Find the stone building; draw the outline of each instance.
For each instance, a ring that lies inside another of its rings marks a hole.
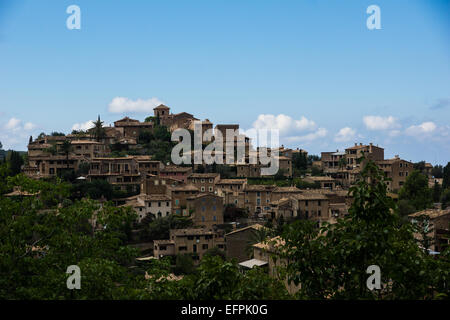
[[[393,181],[387,181],[388,191],[398,191],[402,187],[405,182],[407,178],[414,170],[413,163],[405,160],[400,159],[398,155],[392,159],[382,160],[375,161],[380,168],[385,173],[386,177],[391,179]]]
[[[218,173],[192,173],[191,175],[187,177],[187,183],[196,186],[199,190],[201,192],[213,193],[214,195],[216,192],[216,184],[220,179],[220,174]]]
[[[255,224],[246,227],[235,230],[226,234],[225,235],[225,241],[227,250],[226,254],[228,258],[233,258],[237,260],[237,262],[241,262],[252,258],[253,250],[248,250],[249,248],[257,238],[256,233],[258,229],[265,228],[259,224]]]
[[[450,245],[450,240],[450,209],[427,209],[408,215],[409,219],[414,223],[421,223],[421,227],[425,230],[424,231],[431,239],[431,245],[429,249],[436,252],[441,252]],[[423,240],[423,236],[419,233],[415,233],[415,238],[419,240]]]
[[[114,127],[119,129],[121,133],[123,138],[130,138],[137,139],[139,136],[140,131],[144,129],[149,130],[153,130],[153,123],[151,122],[141,122],[138,120],[132,119],[128,117],[124,118],[114,122]]]
[[[164,256],[175,256],[179,254],[192,254],[195,262],[198,263],[209,249],[216,247],[224,251],[226,250],[225,241],[221,235],[213,231],[201,228],[190,228],[186,229],[174,229],[170,230],[170,239],[164,240],[154,240],[154,256],[159,259]]]
[[[220,225],[224,223],[224,210],[223,199],[216,195],[205,193],[201,193],[187,198],[187,210],[189,213],[195,226],[201,227],[212,230],[215,226]]]

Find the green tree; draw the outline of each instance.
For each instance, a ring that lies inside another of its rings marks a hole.
[[[450,188],[446,188],[448,189],[443,190],[441,197],[442,209],[445,209],[450,206]]]
[[[105,137],[106,133],[106,132],[103,126],[103,120],[102,122],[99,115],[97,121],[94,122],[94,126],[93,130],[94,134],[94,138],[98,141],[99,141]]]
[[[176,262],[174,270],[175,275],[182,275],[191,274],[195,271],[193,258],[191,254],[178,254],[176,257]]]
[[[312,221],[300,220],[288,225],[282,237],[285,242],[278,250],[280,256],[289,261],[287,268],[280,268],[280,275],[285,275],[291,283],[301,286],[297,294],[297,298],[312,299],[419,299],[436,297],[438,293],[448,293],[448,279],[442,284],[441,272],[448,273],[445,269],[449,267],[449,259],[436,261],[419,247],[413,235],[415,228],[411,223],[401,223],[400,217],[395,214],[396,208],[394,201],[387,194],[387,184],[383,173],[372,161],[368,161],[361,173],[361,179],[350,190],[353,202],[349,210],[349,215],[340,219],[334,224],[324,224],[319,230]],[[382,289],[371,291],[366,286],[367,275],[366,270],[369,265],[378,265],[381,270]]]
[[[443,176],[443,166],[441,165],[435,165],[432,170],[432,172],[431,172],[433,177],[436,178],[442,178]]]
[[[432,190],[428,186],[428,178],[423,174],[416,170],[414,170],[408,177],[399,192],[399,200],[406,200],[417,210],[422,210],[428,208],[432,206]]]
[[[443,189],[446,189],[450,187],[450,163],[449,161],[445,167],[444,166],[443,173],[443,183],[442,185]]]
[[[61,152],[66,156],[66,160],[67,170],[69,167],[69,155],[72,150],[72,146],[70,141],[68,140],[64,140],[60,148]]]
[[[9,157],[9,166],[11,175],[16,175],[20,173],[21,172],[21,168],[24,163],[24,161],[22,157],[19,152],[15,151],[11,151]]]
[[[240,271],[238,265],[233,261],[228,261],[224,262],[219,256],[205,256],[202,261],[196,273],[183,279],[182,285],[184,286],[186,294],[184,298],[191,300],[239,300],[282,299],[288,297],[285,287],[280,281],[269,277],[263,270],[259,269],[250,270],[244,273]]]
[[[437,202],[436,203],[440,201],[442,190],[441,185],[438,183],[436,181],[433,187],[433,202]]]
[[[294,153],[292,158],[292,162],[293,168],[300,170],[306,170],[308,165],[308,161],[307,157],[305,153],[300,153]]]
[[[131,287],[135,281],[128,268],[137,255],[137,251],[126,245],[129,240],[132,225],[137,216],[130,208],[117,208],[107,203],[102,206],[91,200],[70,202],[62,206],[57,205],[66,201],[68,194],[64,184],[41,181],[34,181],[22,175],[8,178],[10,184],[30,192],[40,191],[39,196],[20,199],[0,198],[0,257],[0,299],[103,299],[124,298],[120,285]],[[69,265],[78,265],[82,271],[82,290],[67,290],[66,283],[67,276],[66,270]]]
[[[426,162],[424,161],[419,161],[421,162],[414,163],[413,166],[414,170],[416,170],[423,174],[425,171],[425,166]]]

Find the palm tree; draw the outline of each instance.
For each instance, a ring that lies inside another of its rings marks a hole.
[[[272,229],[263,226],[257,229],[253,229],[253,231],[249,240],[247,243],[246,250],[245,250],[249,257],[253,258],[253,245],[259,243],[266,242],[270,237],[274,236],[274,233]]]
[[[63,144],[61,146],[61,150],[66,156],[66,160],[67,168],[69,168],[69,153],[71,152],[72,148],[71,142],[68,140],[64,140]]]
[[[338,163],[339,169],[340,170],[341,170],[346,167],[346,160],[343,156],[339,161]]]
[[[98,114],[98,119],[95,123],[94,121],[94,136],[97,141],[98,141],[103,138],[104,138],[105,134],[105,129],[103,128],[103,124],[104,122],[100,120],[100,116]]]

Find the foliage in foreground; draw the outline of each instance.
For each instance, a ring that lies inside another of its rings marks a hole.
[[[413,235],[415,228],[412,223],[402,223],[393,200],[388,196],[383,174],[373,162],[369,162],[364,169],[360,180],[350,191],[354,201],[349,211],[349,215],[341,219],[335,224],[324,224],[319,231],[311,221],[298,221],[286,227],[283,237],[286,243],[281,250],[281,256],[289,261],[287,268],[280,268],[280,274],[288,277],[289,281],[301,287],[297,294],[300,299],[425,299],[449,297],[450,261],[450,253],[448,249],[437,258],[431,256],[419,246]],[[382,289],[370,291],[365,284],[369,276],[365,270],[371,265],[378,265],[381,270]]]

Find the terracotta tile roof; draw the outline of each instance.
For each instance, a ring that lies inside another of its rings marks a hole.
[[[303,179],[307,180],[306,179],[313,181],[335,181],[335,179],[331,177],[325,176],[308,176]]]
[[[293,186],[285,187],[278,187],[278,186],[273,189],[273,192],[280,193],[301,193],[302,191],[303,190],[296,188],[298,187]]]
[[[212,235],[215,233],[212,231],[210,231],[206,229],[196,228],[190,228],[186,229],[177,229],[171,230],[173,235],[178,236],[198,235]]]
[[[249,185],[247,184],[244,189],[244,191],[267,191],[267,192],[271,191],[276,187],[273,185]]]
[[[220,174],[218,173],[193,173],[187,178],[215,178],[219,176],[220,178]]]
[[[325,195],[318,193],[302,193],[294,196],[299,200],[328,200],[328,196],[327,198]]]
[[[264,228],[265,227],[259,224],[255,224],[242,228],[232,231],[224,235],[227,236],[234,234],[251,229],[258,230],[262,228]]]
[[[163,104],[160,104],[160,105],[154,108],[153,110],[158,109],[171,109],[169,107]]]
[[[84,140],[72,140],[71,143],[72,145],[81,144],[96,144],[100,145],[102,143],[96,142],[98,141]]]
[[[430,219],[434,219],[442,216],[449,215],[450,213],[450,209],[444,209],[446,210],[438,209],[427,209],[409,215],[409,217],[418,217],[424,215],[428,216]]]
[[[164,240],[155,240],[152,242],[156,245],[157,244],[174,244],[174,241],[172,240],[166,239],[162,239]]]
[[[188,185],[184,185],[176,186],[172,187],[172,190],[175,191],[199,191],[199,189],[195,186],[191,184],[186,184]]]
[[[197,194],[187,198],[187,199],[191,200],[195,200],[196,199],[205,197],[205,196],[217,198],[222,198],[222,197],[209,193],[200,193],[198,194]]]
[[[253,245],[253,247],[259,248],[268,251],[273,251],[277,248],[284,245],[285,243],[285,241],[279,236],[272,238],[267,241],[258,243]]]
[[[188,172],[192,170],[192,168],[191,167],[187,167],[171,166],[167,166],[160,171],[162,172]]]
[[[243,184],[247,182],[247,179],[221,179],[215,184]]]
[[[142,199],[146,201],[171,201],[171,198],[166,195],[162,194],[152,194],[143,196],[142,195]]]

